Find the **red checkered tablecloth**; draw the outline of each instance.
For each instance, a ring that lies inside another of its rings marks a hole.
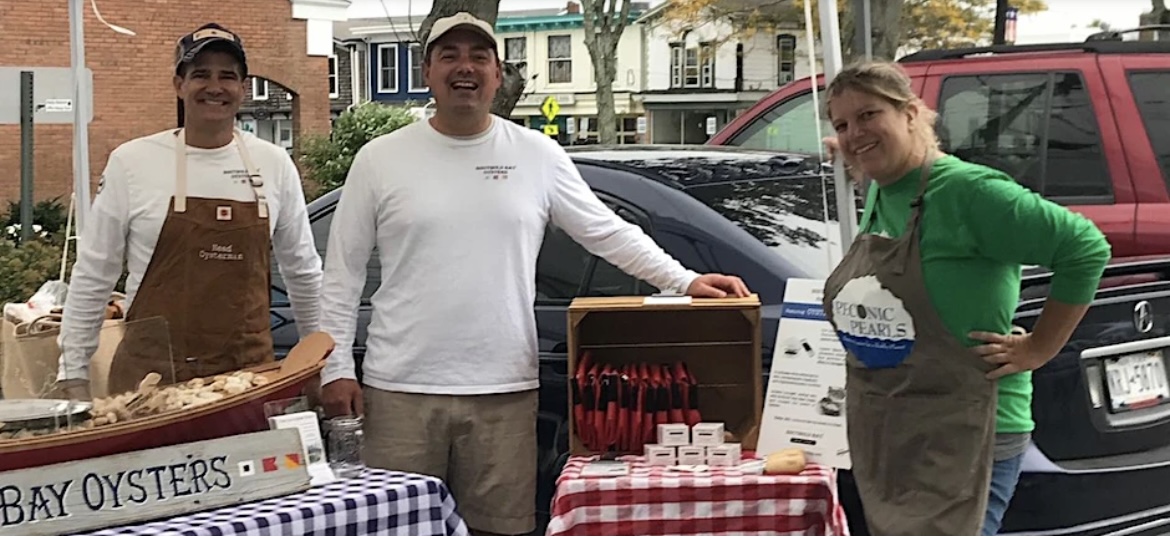
[[[585,465],[597,457],[571,457],[558,480],[547,535],[667,535],[708,534],[761,535],[847,535],[848,529],[844,511],[838,499],[835,470],[812,464],[800,475],[746,475],[737,468],[710,468],[701,472],[687,472],[645,465],[643,457],[624,457],[619,459],[630,463],[630,474],[618,477],[581,477]]]

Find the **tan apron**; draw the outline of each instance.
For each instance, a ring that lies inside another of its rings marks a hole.
[[[126,316],[126,333],[110,367],[110,393],[135,389],[142,378],[152,370],[163,375],[163,383],[180,382],[197,377],[210,376],[273,360],[273,343],[270,330],[270,233],[267,202],[262,189],[263,182],[237,132],[233,136],[256,197],[256,202],[187,197],[186,137],[182,128],[176,134],[176,190],[146,272]],[[160,330],[161,323],[150,321],[162,317],[168,329]]]
[[[984,377],[992,367],[956,339],[947,329],[933,305],[923,279],[919,240],[920,212],[934,159],[925,162],[906,231],[897,240],[867,233],[872,211],[862,220],[861,233],[825,284],[824,308],[848,354],[846,408],[852,468],[870,531],[875,535],[979,535],[989,494],[996,415],[996,383]]]

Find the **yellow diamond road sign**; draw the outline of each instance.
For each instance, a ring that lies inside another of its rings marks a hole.
[[[549,95],[543,102],[541,106],[541,111],[548,120],[551,121],[559,114],[560,108],[559,104],[555,98]]]

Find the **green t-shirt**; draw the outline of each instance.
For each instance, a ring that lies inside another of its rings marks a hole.
[[[1088,304],[1095,295],[1100,277],[1111,255],[1111,246],[1093,223],[1023,187],[1003,172],[946,155],[935,161],[924,199],[920,230],[920,245],[925,286],[944,324],[959,341],[970,347],[981,344],[967,336],[975,330],[1008,334],[1019,299],[1022,264],[1043,266],[1053,270],[1050,297],[1069,304]],[[904,233],[910,214],[910,206],[918,190],[921,170],[915,169],[893,184],[883,187],[871,186],[862,220],[862,231],[896,237]],[[997,433],[1027,433],[1034,428],[1031,412],[1031,372],[1024,372],[1000,378]]]

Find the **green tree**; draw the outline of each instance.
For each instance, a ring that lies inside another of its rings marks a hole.
[[[617,50],[623,31],[630,21],[631,0],[582,0],[583,9],[584,41],[591,58],[596,83],[597,95],[599,142],[603,144],[616,144],[618,140],[616,128],[616,114],[613,90],[613,84],[616,76]]]
[[[876,58],[895,59],[900,48],[949,48],[967,46],[983,41],[990,42],[993,35],[996,0],[872,0],[873,53]],[[664,15],[677,26],[688,26],[716,20],[731,22],[734,35],[749,36],[757,32],[774,32],[777,25],[804,24],[803,0],[667,0],[671,3]],[[846,61],[861,56],[862,51],[851,51],[853,28],[852,1],[836,0],[840,15],[843,50]],[[1023,15],[1047,10],[1044,0],[1011,0]],[[819,31],[818,0],[812,0],[814,31]]]
[[[310,197],[316,197],[339,187],[344,183],[354,157],[360,148],[374,138],[392,132],[412,123],[416,120],[407,106],[389,106],[371,102],[367,102],[349,109],[337,118],[329,135],[314,135],[304,140],[299,160],[304,168],[306,177],[316,184],[318,190],[308,193]]]
[[[952,48],[974,46],[991,39],[993,33],[996,4],[995,0],[905,0],[901,18],[902,32],[901,45],[915,49]],[[1044,11],[1048,8],[1043,0],[1012,0],[1011,4],[1018,9],[1020,14],[1030,14]]]

